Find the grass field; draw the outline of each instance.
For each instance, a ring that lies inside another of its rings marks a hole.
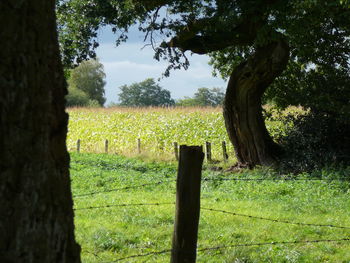
[[[106,139],[109,141],[109,152],[133,156],[137,151],[137,140],[141,138],[141,148],[143,154],[157,156],[157,159],[169,160],[174,158],[173,151],[173,142],[178,142],[179,144],[198,145],[204,145],[206,141],[212,143],[213,158],[218,159],[222,159],[221,145],[222,141],[226,141],[228,146],[229,155],[234,158],[233,149],[230,144],[225,130],[223,117],[221,108],[178,108],[117,108],[73,108],[68,111],[70,116],[67,143],[69,150],[72,151],[76,150],[77,139],[81,139],[81,151],[100,153],[104,151],[104,143]],[[275,121],[270,118],[266,120],[266,125],[271,135],[275,137],[282,134],[290,123],[286,121]],[[303,111],[298,108],[290,108],[283,112],[279,113],[269,108],[266,108],[272,116],[283,116],[287,114],[299,114]]]
[[[348,174],[349,170],[337,171],[321,171],[312,175],[299,175],[297,180],[280,181],[274,180],[277,176],[271,170],[258,169],[239,173],[220,173],[207,170],[203,171],[203,178],[213,179],[202,182],[201,205],[202,209],[200,219],[197,262],[236,262],[350,262],[350,241],[285,244],[279,242],[323,240],[336,240],[350,237],[350,181],[328,180],[305,181],[300,179],[336,179]],[[154,163],[122,157],[114,154],[105,154],[71,153],[71,174],[75,213],[76,237],[82,248],[83,262],[169,262],[169,253],[154,254],[117,260],[126,257],[170,249],[174,218],[176,164],[161,162]],[[263,178],[268,180],[257,181],[222,180],[222,178]],[[345,228],[291,224],[291,222],[340,226],[349,227]],[[266,243],[277,242],[273,245],[245,246],[233,247],[238,244]],[[290,222],[285,223],[246,217],[247,215]],[[241,216],[211,211],[203,208],[214,209],[237,213]],[[118,206],[125,204],[158,204],[162,205]],[[200,250],[219,246],[234,246],[218,249]],[[110,189],[120,189],[114,191],[99,193]],[[140,186],[135,188],[121,189],[129,186]]]

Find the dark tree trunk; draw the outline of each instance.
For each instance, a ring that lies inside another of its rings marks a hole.
[[[262,114],[261,98],[265,90],[273,81],[286,67],[289,57],[289,48],[285,41],[281,40],[269,44],[256,50],[256,53],[250,58],[235,68],[230,77],[224,102],[224,116],[226,128],[230,139],[234,147],[237,159],[240,164],[252,167],[256,165],[272,165],[278,153],[278,147],[273,141],[266,128]]]
[[[59,262],[80,262],[80,247],[75,243],[72,203],[69,174],[69,157],[65,144],[67,128],[67,115],[64,110],[64,97],[66,90],[62,67],[60,63],[54,12],[55,0],[0,0],[0,37],[1,41],[0,56],[0,241],[0,262],[52,263]]]

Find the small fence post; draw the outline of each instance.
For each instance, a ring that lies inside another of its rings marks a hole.
[[[174,152],[176,160],[177,162],[179,159],[179,157],[178,144],[179,143],[175,142],[173,143],[174,147]]]
[[[77,152],[80,153],[80,147],[81,141],[79,138],[77,141]]]
[[[109,143],[107,138],[105,141],[105,153],[108,153],[108,145]]]
[[[142,139],[138,138],[137,143],[138,154],[141,154],[141,140]]]
[[[196,255],[200,209],[200,194],[201,174],[204,157],[204,154],[201,146],[191,146],[181,145],[180,148],[179,164],[178,169],[177,182],[176,205],[174,230],[172,242],[171,263],[184,263],[182,262],[192,263],[196,263]]]
[[[210,142],[206,142],[206,157],[208,162],[211,162],[212,160],[211,148],[211,144]]]
[[[227,162],[228,158],[227,150],[226,146],[226,142],[224,141],[222,141],[222,145],[223,157],[224,162]]]

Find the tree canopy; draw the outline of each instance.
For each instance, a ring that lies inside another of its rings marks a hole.
[[[175,104],[174,100],[171,97],[170,91],[162,88],[151,78],[150,78],[138,83],[134,83],[130,85],[124,85],[118,88],[122,91],[118,94],[120,102],[119,105],[124,106],[171,106]]]
[[[323,111],[343,114],[350,101],[346,95],[350,93],[349,85],[350,69],[350,19],[349,21],[350,9],[346,4],[339,1],[288,1],[285,18],[278,17],[274,23],[276,30],[281,31],[288,41],[291,51],[290,59],[286,70],[270,86],[264,96],[265,100],[272,101],[279,107],[285,108],[290,105],[302,105],[317,111]],[[223,78],[228,78],[231,73],[231,69],[239,64],[255,50],[233,47],[211,53],[211,61],[216,75],[220,74]]]
[[[135,25],[145,34],[145,41],[154,48],[156,59],[165,59],[170,63],[165,72],[166,77],[172,69],[187,68],[189,64],[185,54],[190,51],[199,54],[210,54],[212,58],[211,64],[225,77],[229,77],[224,103],[224,113],[225,123],[230,139],[234,146],[239,163],[251,166],[258,164],[273,164],[280,152],[276,144],[268,134],[262,115],[261,102],[265,91],[270,87],[265,96],[279,102],[292,100],[299,101],[304,100],[307,106],[317,106],[320,96],[315,100],[305,95],[312,90],[311,95],[323,94],[321,83],[325,81],[332,86],[325,89],[332,90],[335,83],[337,91],[348,90],[348,85],[344,86],[349,72],[350,37],[350,5],[348,1],[342,0],[329,1],[325,0],[261,0],[257,1],[243,0],[117,0],[106,1],[92,0],[67,0],[58,2],[58,12],[61,48],[65,64],[70,64],[94,55],[94,49],[97,45],[97,31],[101,26],[110,25],[115,34],[117,44],[127,40],[128,27]],[[313,81],[304,87],[294,85],[284,88],[290,83],[303,83]],[[332,96],[327,96],[323,105],[333,100]],[[72,18],[71,13],[77,14],[76,19]],[[336,80],[341,76],[343,83]],[[337,100],[341,104],[345,101]]]
[[[105,77],[103,66],[97,59],[92,59],[87,61],[83,61],[81,64],[70,71],[70,75],[68,79],[69,89],[69,93],[67,96],[67,106],[79,106],[98,105],[103,106],[106,100],[104,96]]]
[[[201,54],[216,51],[224,51],[224,53],[214,54],[217,62],[214,66],[225,65],[229,72],[232,67],[228,62],[238,64],[253,52],[256,47],[277,38],[286,37],[291,47],[292,58],[296,57],[304,64],[310,63],[325,64],[348,66],[349,39],[347,38],[349,31],[349,5],[347,1],[305,0],[295,0],[291,1],[275,0],[248,1],[234,0],[136,0],[88,1],[84,0],[60,0],[57,6],[60,35],[60,40],[64,61],[68,64],[72,62],[95,56],[94,49],[98,46],[97,33],[99,28],[109,24],[116,35],[116,45],[127,40],[128,28],[133,25],[138,25],[139,30],[145,32],[145,41],[149,41],[156,50],[156,58],[167,56],[170,62],[174,63],[178,66],[186,66],[188,62],[180,63],[184,51],[188,50]]]

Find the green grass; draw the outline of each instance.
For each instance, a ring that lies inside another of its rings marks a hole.
[[[174,219],[174,204],[154,206],[132,206],[79,210],[86,207],[138,203],[174,203],[175,199],[176,164],[148,162],[114,155],[98,154],[75,154],[71,155],[71,169],[72,189],[74,197],[76,233],[77,240],[81,244],[83,262],[112,262],[119,258],[156,251],[170,249]],[[202,182],[201,207],[230,211],[236,213],[287,221],[317,224],[329,224],[350,227],[350,183],[337,181],[304,181],[300,180],[278,181],[232,181],[216,180],[222,178],[272,178],[280,177],[267,169],[257,169],[234,174],[213,172],[209,170],[203,171],[203,178],[216,179]],[[339,239],[350,236],[350,229],[292,225],[210,211],[202,209],[199,228],[198,249],[236,244],[307,240]],[[198,252],[197,262],[345,262],[350,262],[350,241],[336,242],[285,244],[228,248]],[[169,252],[164,254],[125,259],[119,262],[169,262]],[[324,171],[312,174],[321,178],[336,178],[350,171]],[[78,197],[84,193],[104,191],[111,189],[144,184],[154,184],[136,188]],[[308,175],[299,175],[298,179],[310,177]]]

